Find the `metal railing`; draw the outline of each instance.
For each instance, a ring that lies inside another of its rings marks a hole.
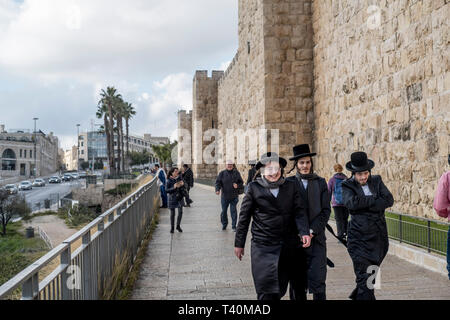
[[[39,236],[46,244],[50,250],[53,249],[53,245],[50,238],[49,237],[45,231],[43,230],[38,226],[37,229],[37,233],[38,231]]]
[[[434,252],[442,255],[446,255],[447,249],[447,243],[448,231],[450,224],[442,221],[418,217],[390,211],[391,212],[386,212],[385,216],[389,238],[399,241],[401,243],[405,243],[425,249],[429,252]],[[334,220],[334,212],[332,211],[330,218]],[[352,218],[349,215],[349,220]]]
[[[429,252],[433,252],[445,255],[447,251],[447,235],[450,224],[445,222],[402,214],[401,213],[389,212],[386,217],[386,222],[388,229],[389,237],[402,243],[402,242],[423,248]]]
[[[115,277],[115,273],[124,260],[128,265],[133,262],[146,231],[152,220],[158,202],[159,190],[156,183],[156,178],[151,181],[94,220],[81,230],[60,244],[0,287],[0,299],[12,299],[21,288],[21,300],[28,300],[36,299],[43,300],[94,300],[101,299]],[[57,265],[50,274],[40,281],[40,272],[48,265],[57,261]]]

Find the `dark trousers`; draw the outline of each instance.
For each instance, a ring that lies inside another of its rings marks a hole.
[[[186,194],[185,196],[186,204],[189,204],[193,201],[190,199],[189,192],[190,188],[187,184],[186,186]]]
[[[286,293],[288,285],[289,283],[289,295],[291,300],[299,300],[306,301],[307,277],[307,271],[306,254],[303,248],[297,248],[283,247],[281,251],[278,263],[278,280],[280,288],[280,293],[257,293],[257,300],[280,300]]]
[[[167,195],[165,190],[165,186],[163,185],[160,186],[160,190],[162,201],[162,206],[167,207]]]
[[[348,222],[349,212],[347,208],[342,206],[335,206],[337,207],[333,207],[337,228],[337,236],[341,238],[347,236],[347,232]]]
[[[228,225],[228,218],[227,214],[228,206],[230,206],[230,213],[232,221],[232,228],[236,228],[237,220],[237,211],[236,207],[239,200],[239,198],[238,197],[233,199],[226,199],[223,197],[221,197],[221,204],[222,208],[221,217],[221,222],[224,228]]]
[[[181,205],[180,207],[178,207],[177,223],[177,227],[180,226],[181,221],[183,212],[183,209]],[[173,230],[174,226],[175,214],[175,209],[177,208],[171,208],[170,211],[170,217],[171,227]]]
[[[368,272],[369,267],[376,264],[362,257],[352,257],[353,264],[354,270],[356,277],[356,287],[351,294],[349,298],[353,300],[376,300],[374,292],[374,289],[369,287],[369,278],[373,275]]]
[[[450,226],[449,229],[448,233],[447,248],[447,267],[449,279],[450,281]]]

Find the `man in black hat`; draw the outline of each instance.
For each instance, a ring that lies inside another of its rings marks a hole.
[[[383,182],[379,175],[371,175],[371,170],[375,165],[373,161],[367,158],[366,152],[355,152],[351,154],[351,161],[346,164],[346,169],[352,172],[352,177],[342,183],[342,189],[344,205],[348,208],[351,218],[348,229],[348,251],[353,262],[357,286],[349,297],[354,300],[375,300],[374,290],[374,286],[370,278],[374,271],[377,273],[382,262],[388,251],[389,242],[387,229],[384,212],[386,208],[391,207],[394,202],[393,196]]]
[[[294,165],[291,171],[295,169],[297,170],[295,177],[289,177],[288,180],[299,182],[301,200],[306,205],[308,214],[310,229],[310,234],[312,238],[311,246],[306,251],[307,256],[308,278],[308,286],[309,292],[313,294],[313,300],[326,300],[326,284],[327,262],[325,228],[329,219],[331,211],[330,202],[330,197],[326,180],[318,175],[314,174],[313,158],[316,154],[311,152],[308,144],[302,144],[293,147],[294,156],[288,160],[294,161]]]
[[[286,292],[289,282],[296,299],[300,300],[304,295],[306,284],[306,258],[303,250],[310,245],[309,226],[306,212],[300,197],[298,183],[289,181],[283,177],[284,171],[287,161],[272,151],[263,155],[255,168],[261,171],[261,176],[249,184],[248,190],[244,197],[241,207],[235,240],[235,254],[240,261],[244,253],[244,249],[250,223],[252,219],[251,268],[258,300],[280,300]]]

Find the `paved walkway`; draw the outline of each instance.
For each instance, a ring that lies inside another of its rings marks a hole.
[[[227,299],[232,300],[241,300],[256,299],[250,267],[250,230],[244,259],[240,262],[234,255],[234,234],[229,227],[226,231],[221,231],[219,197],[208,187],[197,184],[191,191],[191,196],[194,201],[191,208],[184,208],[182,224],[183,233],[169,234],[170,225],[169,210],[163,208],[160,214],[160,222],[149,245],[133,294],[132,299],[164,300],[168,299],[207,300]],[[381,289],[376,291],[377,299],[383,300],[390,299],[408,300],[413,299],[450,299],[450,281],[444,276],[409,263],[389,254],[381,266]],[[328,269],[327,284],[327,299],[347,300],[355,285],[355,278],[351,261],[344,246],[340,244],[327,232],[328,257],[335,263],[335,268]],[[287,295],[282,299],[288,299]]]

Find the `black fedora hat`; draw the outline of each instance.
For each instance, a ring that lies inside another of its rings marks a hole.
[[[352,172],[359,172],[368,171],[372,169],[375,165],[374,161],[371,160],[367,158],[367,154],[364,152],[355,152],[351,154],[351,161],[346,164],[346,169]]]
[[[314,156],[318,153],[311,153],[310,148],[308,144],[301,144],[293,147],[293,153],[294,153],[293,157],[289,158],[289,160],[294,160],[305,157],[310,156]]]
[[[269,152],[267,153],[262,155],[261,158],[256,165],[256,170],[258,170],[265,165],[270,162],[277,162],[280,164],[281,168],[285,168],[287,164],[287,162],[284,158],[280,157],[279,156],[277,153],[273,152]]]

